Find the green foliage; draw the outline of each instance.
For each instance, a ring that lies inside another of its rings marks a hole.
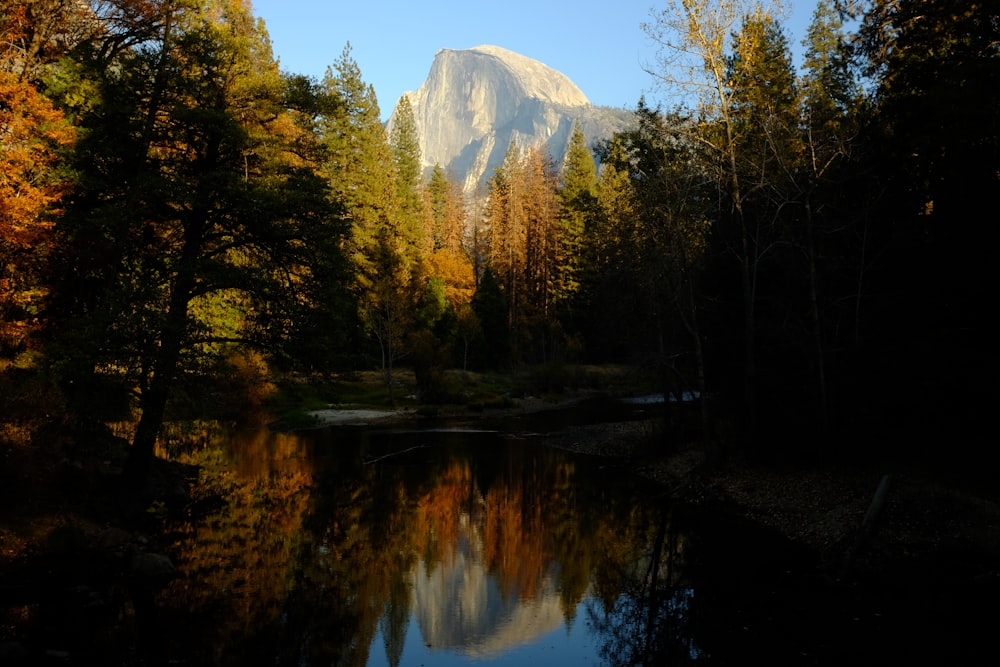
[[[480,279],[479,284],[471,303],[472,310],[476,315],[483,339],[481,348],[476,356],[486,368],[501,368],[510,362],[510,333],[507,316],[507,299],[491,268],[488,267]]]
[[[651,368],[659,384],[698,388],[739,437],[772,444],[780,434],[854,424],[854,414],[875,415],[928,404],[927,396],[957,396],[946,405],[967,419],[989,410],[982,363],[992,346],[987,306],[997,285],[990,257],[997,231],[983,216],[998,185],[1000,134],[995,13],[989,3],[917,0],[820,1],[806,37],[801,77],[796,78],[779,12],[771,4],[732,0],[671,0],[647,30],[672,55],[693,68],[663,70],[663,80],[701,91],[695,107],[666,112],[638,103],[634,127],[598,147],[600,172],[578,125],[574,127],[561,174],[547,153],[512,145],[492,180],[481,218],[468,223],[462,189],[437,165],[424,183],[416,124],[408,97],[399,99],[390,133],[382,125],[378,102],[347,46],[321,81],[278,71],[264,27],[242,2],[187,0],[180,3],[115,3],[121,21],[55,39],[50,25],[78,25],[69,19],[33,26],[40,43],[9,39],[4,67],[23,70],[76,129],[78,141],[64,146],[44,178],[73,183],[52,237],[34,245],[31,256],[46,260],[37,293],[49,292],[45,311],[21,309],[46,327],[44,355],[23,355],[19,365],[44,364],[24,385],[16,368],[4,377],[3,407],[19,411],[60,389],[67,410],[99,421],[141,415],[134,451],[150,454],[164,415],[194,415],[200,408],[241,419],[236,404],[257,405],[267,399],[267,380],[286,372],[324,388],[273,403],[281,409],[348,400],[390,404],[409,363],[422,398],[501,406],[518,387],[463,386],[447,373],[450,366],[509,369],[526,362],[547,362],[525,386],[537,391],[585,382],[560,363],[567,358],[628,361]],[[339,371],[367,369],[377,358],[383,387],[333,380]],[[840,11],[850,7],[860,22],[856,35],[846,35]],[[873,90],[863,93],[855,69],[866,72]],[[6,344],[5,354],[25,348],[18,339]],[[926,424],[941,410],[918,410]],[[50,18],[72,10],[57,2]]]
[[[399,101],[393,114],[394,122],[389,140],[394,156],[397,182],[396,186],[399,208],[398,218],[393,223],[406,246],[406,252],[412,256],[411,263],[419,262],[429,251],[428,241],[424,237],[424,203],[420,187],[423,181],[421,155],[416,125],[409,99],[405,94]]]
[[[374,252],[380,235],[391,229],[394,216],[396,174],[388,166],[394,164],[388,140],[381,122],[379,106],[373,89],[363,81],[359,66],[352,58],[349,43],[337,61],[328,69],[322,84],[323,93],[338,101],[331,114],[320,116],[317,129],[324,148],[323,174],[327,177],[334,201],[343,207],[342,219],[349,224],[348,253],[360,291],[367,290],[379,274],[378,267],[373,266]]]
[[[588,231],[592,230],[597,209],[597,196],[598,180],[596,164],[579,125],[575,123],[568,147],[563,169],[562,186],[559,190],[561,229],[558,254],[558,280],[555,297],[564,310],[569,311],[567,319],[572,319],[571,313],[579,291],[583,274],[588,270],[587,261],[593,259],[587,245]]]
[[[452,186],[446,173],[440,165],[436,164],[433,169],[425,189],[430,218],[430,233],[433,250],[438,250],[444,248],[448,245],[448,220],[452,203]]]
[[[163,6],[161,20],[142,49],[122,51],[113,63],[90,59],[82,60],[100,93],[100,105],[80,118],[86,134],[76,154],[82,176],[74,206],[60,223],[61,243],[52,312],[60,323],[59,345],[50,348],[68,380],[79,383],[94,375],[118,382],[137,393],[141,415],[133,448],[139,469],[147,466],[170,393],[178,373],[196,371],[205,365],[205,356],[220,351],[216,339],[275,341],[275,336],[257,335],[272,302],[294,301],[299,286],[312,278],[304,241],[333,237],[326,250],[336,249],[339,228],[327,224],[330,211],[324,184],[296,151],[307,130],[287,106],[286,86],[273,61],[265,34],[243,5],[208,1],[181,7]]]
[[[820,126],[830,119],[847,114],[856,102],[859,94],[858,86],[852,75],[850,55],[843,29],[843,22],[832,0],[821,0],[817,4],[806,38],[802,43],[806,48],[803,65],[806,74],[801,85],[803,92],[803,106],[812,127]]]
[[[439,277],[431,277],[427,282],[426,288],[418,306],[418,325],[428,329],[433,328],[447,312],[450,306],[445,295],[445,287],[443,279]]]

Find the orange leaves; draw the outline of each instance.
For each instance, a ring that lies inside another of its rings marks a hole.
[[[20,338],[28,327],[25,314],[40,294],[31,278],[36,254],[47,241],[56,207],[68,183],[57,175],[60,150],[74,142],[74,128],[66,122],[60,112],[30,84],[20,81],[12,73],[0,72],[0,338]]]
[[[36,240],[35,233],[49,224],[42,219],[64,193],[66,183],[53,175],[59,150],[72,144],[75,136],[73,127],[64,121],[61,113],[29,84],[17,82],[11,74],[0,73],[0,234],[6,243],[18,247],[27,247]]]

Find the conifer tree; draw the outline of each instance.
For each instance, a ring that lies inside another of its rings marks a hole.
[[[638,260],[637,231],[641,225],[641,209],[631,181],[629,166],[630,153],[628,136],[617,135],[601,149],[602,165],[596,200],[597,211],[590,241],[595,269],[588,275],[587,306],[591,315],[587,322],[587,338],[593,353],[604,359],[620,359],[638,346],[641,321],[647,321],[647,311],[640,303],[642,288],[637,271],[639,264]]]
[[[471,258],[464,245],[464,233],[466,221],[464,193],[460,184],[447,176],[441,165],[435,165],[424,191],[426,224],[425,233],[433,249],[429,258],[429,274],[443,279],[446,297],[456,313],[463,304],[467,305],[475,289],[475,280]]]
[[[511,334],[513,359],[518,361],[531,355],[539,359],[548,359],[553,350],[554,328],[557,323],[553,307],[557,255],[559,239],[557,180],[551,157],[537,148],[529,148],[524,156],[513,141],[503,163],[491,179],[486,214],[489,225],[489,264],[502,286],[508,307],[508,327]]]
[[[995,392],[990,378],[996,375],[995,331],[989,306],[1000,287],[994,257],[1000,234],[988,211],[993,211],[1000,180],[1000,26],[996,2],[957,0],[862,0],[838,5],[855,11],[861,25],[851,46],[871,84],[872,121],[863,139],[872,149],[866,162],[880,197],[870,212],[877,237],[887,241],[877,248],[880,268],[869,277],[866,347],[877,337],[891,343],[869,352],[891,367],[882,380],[903,407],[924,420],[917,429],[923,437],[931,426],[950,438],[958,424],[963,432],[975,432],[974,422],[990,412]]]
[[[466,218],[464,196],[461,184],[449,176],[440,165],[436,164],[433,168],[425,190],[426,234],[431,240],[433,249],[451,248],[455,250],[463,248]]]
[[[863,252],[851,252],[851,256],[820,246],[821,239],[833,229],[852,230],[858,227],[854,214],[860,210],[857,205],[848,205],[846,171],[855,149],[860,100],[858,87],[851,74],[848,48],[840,16],[831,0],[819,0],[803,44],[806,48],[803,73],[799,85],[801,91],[800,110],[803,154],[796,173],[802,212],[802,225],[794,242],[802,249],[806,262],[809,320],[812,333],[811,364],[816,381],[818,424],[822,431],[828,430],[831,408],[827,332],[824,320],[825,303],[836,300],[855,304],[853,309],[836,308],[847,315],[838,316],[832,331],[852,332],[844,337],[843,347],[854,346],[859,336],[861,296],[864,288]],[[841,272],[848,274],[844,284],[857,286],[853,294],[831,295],[823,300],[821,277]],[[821,253],[829,257],[839,254],[841,267],[821,266]],[[854,192],[851,197],[858,198],[859,192]]]
[[[323,83],[324,90],[337,102],[332,112],[319,119],[318,128],[326,154],[324,170],[336,201],[344,207],[344,218],[350,225],[349,256],[357,273],[360,291],[370,288],[380,271],[373,263],[380,237],[393,237],[396,195],[396,180],[393,153],[380,118],[380,112],[374,89],[363,81],[361,70],[351,54],[349,43],[332,67],[328,68]]]
[[[575,123],[563,165],[562,185],[559,192],[561,230],[557,256],[558,278],[554,297],[567,319],[572,320],[574,310],[579,306],[577,302],[588,258],[586,254],[587,243],[592,239],[597,200],[597,168],[592,154],[586,144],[586,139],[578,123]]]
[[[521,306],[525,289],[524,278],[527,256],[527,230],[524,212],[523,175],[523,162],[517,145],[512,141],[501,166],[497,168],[489,183],[489,193],[485,214],[489,227],[488,261],[498,282],[501,286],[507,301],[507,328],[512,331],[516,329],[521,317]]]
[[[409,262],[415,265],[423,261],[431,250],[430,241],[426,234],[424,223],[424,201],[421,190],[423,183],[421,154],[418,135],[412,107],[408,98],[405,94],[399,100],[393,115],[394,122],[389,139],[394,158],[398,207],[395,220],[395,225],[410,257]]]
[[[379,108],[374,89],[363,81],[359,66],[353,58],[348,44],[337,61],[327,72],[323,85],[338,102],[333,113],[320,121],[320,131],[327,154],[324,172],[350,226],[348,252],[355,274],[355,286],[362,321],[368,333],[377,343],[381,369],[391,403],[395,403],[393,370],[396,361],[405,354],[405,340],[413,319],[419,280],[419,255],[410,222],[400,198],[397,155],[381,122]],[[401,145],[399,151],[411,176],[414,162],[419,166],[419,157]],[[418,216],[412,223],[418,228],[421,220]],[[411,193],[407,193],[407,203],[412,204]]]
[[[523,172],[524,211],[526,228],[525,281],[525,324],[528,328],[527,334],[533,345],[532,353],[535,360],[550,361],[561,343],[562,336],[554,307],[558,276],[557,258],[562,238],[558,217],[559,211],[557,175],[551,155],[536,147],[530,147],[525,157]]]

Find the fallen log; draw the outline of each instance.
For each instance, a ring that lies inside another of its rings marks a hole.
[[[879,519],[883,512],[891,485],[892,474],[884,474],[881,478],[875,493],[857,533],[855,540],[845,556],[840,569],[840,577],[846,576],[850,571],[858,554],[863,550],[875,532]]]

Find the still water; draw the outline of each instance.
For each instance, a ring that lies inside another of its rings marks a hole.
[[[642,664],[645,652],[666,650],[695,661],[703,651],[684,627],[693,592],[685,578],[686,539],[676,514],[651,490],[607,464],[544,446],[538,437],[455,426],[420,430],[339,427],[296,434],[274,433],[265,429],[234,433],[222,449],[206,448],[200,461],[207,484],[188,515],[167,521],[171,542],[167,550],[180,574],[157,598],[160,653],[185,664],[408,665],[557,665]]]
[[[546,446],[544,433],[596,415],[590,410],[584,415],[556,414],[491,429],[481,424],[438,424],[433,428],[337,427],[297,434],[275,433],[264,428],[239,431],[202,448],[192,461],[201,466],[201,485],[185,515],[164,517],[168,539],[162,546],[180,574],[154,597],[151,613],[137,614],[142,652],[158,663],[190,665],[496,666],[754,664],[825,665],[894,664],[924,655],[961,655],[960,628],[926,599],[878,586],[835,585],[819,566],[819,557],[713,505],[674,506],[658,491],[605,460],[582,457]]]

